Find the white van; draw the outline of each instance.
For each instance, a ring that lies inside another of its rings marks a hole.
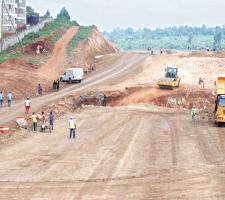
[[[81,82],[84,77],[84,73],[83,68],[70,68],[66,70],[64,74],[60,76],[60,80],[64,82],[72,83],[73,82]]]

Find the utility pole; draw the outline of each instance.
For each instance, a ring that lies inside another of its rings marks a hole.
[[[4,32],[3,28],[4,18],[3,20],[4,15],[3,11],[4,13],[4,0],[2,0],[1,5],[1,53],[3,50],[3,36]]]

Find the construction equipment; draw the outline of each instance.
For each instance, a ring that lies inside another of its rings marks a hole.
[[[223,123],[225,123],[225,77],[218,77],[217,82],[217,91],[215,105],[215,123],[216,123],[218,127]]]
[[[174,89],[175,87],[179,87],[180,83],[180,78],[178,76],[178,68],[176,67],[167,67],[165,71],[166,71],[165,77],[160,79],[157,83],[158,86],[162,89]]]

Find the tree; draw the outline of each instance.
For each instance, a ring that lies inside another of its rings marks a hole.
[[[188,40],[188,42],[191,46],[193,38],[193,37],[194,36],[190,34]]]
[[[214,36],[214,47],[216,50],[220,50],[221,48],[222,34],[221,28],[220,27],[216,27],[216,32]]]
[[[35,14],[35,11],[34,10],[31,6],[27,6],[26,8],[27,12],[27,16],[30,16]]]
[[[57,16],[57,18],[68,18],[66,19],[70,20],[70,16],[68,11],[67,11],[65,7],[63,8],[62,8],[60,12]]]
[[[47,10],[44,16],[46,18],[51,17],[50,11],[48,10]]]
[[[35,12],[33,8],[30,6],[28,6],[26,7],[27,11],[27,15],[28,17],[33,15],[38,16],[39,16],[39,13]]]

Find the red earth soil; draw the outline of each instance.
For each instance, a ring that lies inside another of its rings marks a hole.
[[[30,44],[24,48],[24,52],[28,54],[35,54],[36,56],[36,51],[38,46],[40,46],[44,48],[47,52],[52,52],[54,48],[54,45],[51,40],[46,38],[42,38],[31,44]]]

